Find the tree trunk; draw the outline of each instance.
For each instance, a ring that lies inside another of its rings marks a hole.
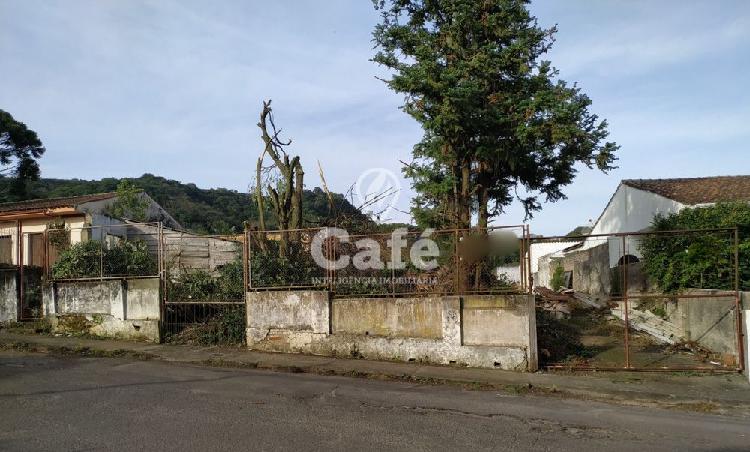
[[[292,210],[291,229],[302,229],[302,212],[303,186],[304,173],[301,164],[297,161],[294,169],[293,167],[294,175],[294,186],[291,210]]]
[[[484,169],[484,165],[480,164],[476,190],[477,195],[478,217],[477,229],[479,234],[486,236],[488,235],[488,222],[489,218],[488,213],[488,176]],[[485,262],[480,260],[476,264],[474,275],[474,286],[475,290],[481,289],[482,274],[484,270]]]
[[[258,211],[258,229],[262,232],[266,230],[265,218],[264,211],[264,202],[262,192],[262,166],[263,158],[259,157],[257,161],[256,170],[256,183],[255,192],[256,200]]]
[[[469,229],[471,225],[471,169],[469,161],[464,160],[461,165],[461,198],[459,204],[461,210],[459,220],[461,229]]]

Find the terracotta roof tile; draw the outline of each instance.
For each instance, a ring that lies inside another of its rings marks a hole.
[[[116,197],[117,193],[99,193],[97,194],[85,195],[81,196],[30,200],[20,202],[0,203],[0,212],[47,209],[66,207],[74,207],[83,203],[104,200]]]
[[[739,176],[724,176],[693,178],[659,179],[645,179],[623,180],[622,183],[634,188],[654,193],[669,199],[688,205],[707,203],[738,201],[745,201],[750,202],[750,175],[741,175]]]

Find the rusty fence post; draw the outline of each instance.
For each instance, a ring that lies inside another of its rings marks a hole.
[[[743,371],[746,367],[744,352],[744,340],[742,328],[742,316],[740,275],[739,264],[739,229],[736,225],[733,232],[734,244],[733,248],[734,260],[734,279],[736,322],[736,331],[738,346],[738,370]]]
[[[622,237],[621,245],[622,273],[622,294],[624,306],[624,320],[625,326],[624,335],[625,369],[630,368],[629,325],[629,311],[628,288],[628,272],[626,252],[627,235],[625,233]]]

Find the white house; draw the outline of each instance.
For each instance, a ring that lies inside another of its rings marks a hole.
[[[647,231],[657,215],[668,215],[684,209],[711,205],[721,202],[741,201],[750,203],[750,175],[694,178],[622,180],[593,227],[589,237],[577,246],[562,242],[543,242],[532,244],[532,272],[536,285],[547,286],[551,277],[549,264],[552,259],[562,263],[566,271],[573,273],[573,285],[577,288],[595,286],[597,291],[608,285],[607,268],[615,268],[625,259],[632,263],[641,258],[637,236],[629,236],[624,241],[625,250],[623,250],[623,238],[614,234]]]
[[[722,176],[694,178],[656,179],[644,179],[622,180],[593,227],[591,235],[644,231],[650,227],[656,215],[667,215],[678,212],[682,209],[713,205],[719,202],[741,201],[750,202],[750,175]],[[616,266],[622,254],[622,239],[613,237],[607,238],[593,237],[584,242],[583,249],[590,248],[601,244],[606,239],[610,245],[610,267]],[[639,256],[637,239],[634,237],[627,240],[625,254]]]

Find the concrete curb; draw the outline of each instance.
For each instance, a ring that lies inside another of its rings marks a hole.
[[[45,353],[91,357],[107,357],[162,361],[168,363],[252,369],[280,372],[304,373],[398,381],[420,384],[438,384],[458,386],[468,390],[487,390],[535,396],[547,396],[599,401],[625,405],[647,406],[750,417],[750,388],[742,376],[733,374],[704,375],[625,373],[598,373],[578,374],[537,372],[533,374],[486,369],[463,368],[406,363],[334,358],[316,356],[252,352],[244,348],[212,347],[137,343],[133,342],[11,333],[6,330],[0,330],[0,349],[10,349],[35,353]]]

